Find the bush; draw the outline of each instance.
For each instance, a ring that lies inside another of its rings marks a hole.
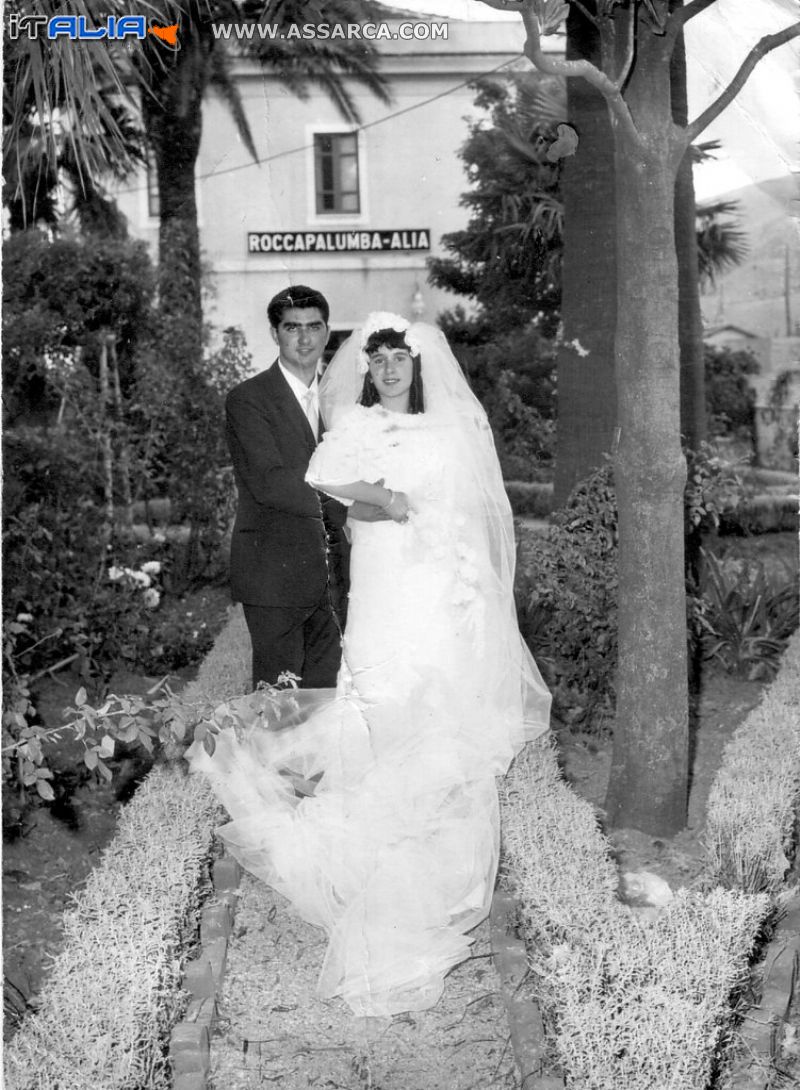
[[[709,435],[713,437],[728,436],[744,441],[752,452],[755,448],[755,393],[747,377],[760,372],[759,362],[748,352],[714,347],[705,345],[705,375],[706,409]]]
[[[800,795],[800,716],[798,710],[800,687],[800,635],[799,631],[792,637],[776,679],[767,690],[760,703],[737,729],[727,746],[709,797],[705,839],[710,861],[710,878],[730,888],[751,892],[765,891],[774,896],[782,887],[792,859],[798,851],[796,819]]]
[[[208,649],[210,634],[173,607],[164,590],[174,582],[171,549],[153,539],[145,544],[123,539],[108,541],[98,494],[100,486],[92,451],[79,432],[18,427],[5,433],[6,465],[13,471],[4,495],[5,508],[3,586],[3,784],[21,807],[52,797],[51,774],[42,763],[42,744],[47,731],[39,722],[29,679],[52,668],[70,664],[86,685],[102,694],[111,675],[120,668],[147,674],[168,673],[196,661]]]
[[[573,491],[564,507],[551,515],[551,523],[546,532],[529,535],[521,548],[517,582],[517,593],[520,627],[552,690],[558,713],[572,720],[584,718],[594,711],[607,711],[613,700],[617,650],[617,513],[610,466],[597,471]]]
[[[121,816],[118,832],[65,918],[63,949],[53,964],[37,1014],[28,1018],[5,1050],[5,1071],[8,1090],[85,1090],[89,1087],[120,1090],[136,1087],[167,1090],[171,1083],[166,1045],[170,1029],[182,1014],[184,1003],[180,990],[181,960],[196,931],[197,914],[211,854],[211,839],[218,812],[206,786],[178,771],[159,768],[151,774]]]
[[[37,1014],[28,1018],[3,1054],[8,1090],[130,1090],[133,1086],[167,1090],[171,1084],[166,1048],[169,1031],[184,1013],[185,997],[180,990],[180,967],[188,944],[194,940],[199,902],[203,892],[219,810],[204,779],[171,767],[156,766],[121,816],[118,832],[65,918],[64,948],[55,960]],[[187,687],[175,709],[191,736],[189,717],[195,721],[219,702],[242,695],[248,688],[248,634],[239,610],[221,633],[194,680]],[[174,753],[185,748],[173,727]]]
[[[705,1090],[731,1022],[730,993],[746,976],[748,955],[767,908],[767,899],[717,890],[708,895],[681,891],[653,921],[637,915],[617,897],[618,875],[590,804],[577,797],[562,780],[551,744],[543,739],[524,748],[500,787],[504,873],[521,906],[522,925],[530,959],[529,987],[541,1009],[566,1085],[593,1090],[678,1087],[682,1090]]]

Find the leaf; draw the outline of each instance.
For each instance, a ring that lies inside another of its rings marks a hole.
[[[36,786],[37,791],[40,797],[47,801],[54,801],[55,797],[53,790],[49,783],[45,780],[37,779]]]
[[[104,762],[98,759],[97,766],[99,771],[105,780],[110,782],[112,779],[112,772]]]
[[[109,758],[113,756],[115,751],[115,741],[109,734],[105,734],[102,738],[98,750],[98,756],[102,758]]]
[[[85,687],[81,687],[75,695],[74,702],[77,707],[81,707],[87,703],[87,692]]]
[[[84,762],[87,767],[92,770],[97,768],[99,759],[98,754],[96,749],[88,749],[84,755]]]

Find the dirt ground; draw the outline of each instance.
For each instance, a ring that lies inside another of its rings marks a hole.
[[[215,1090],[251,1090],[277,1082],[285,1090],[320,1087],[348,1090],[481,1090],[518,1086],[498,978],[488,953],[488,926],[485,922],[475,932],[475,958],[454,970],[447,978],[444,999],[432,1010],[388,1020],[355,1019],[340,1000],[321,1001],[313,995],[325,950],[324,935],[293,916],[285,901],[256,880],[244,877],[220,1005],[221,1021],[212,1049],[212,1085]],[[763,684],[712,672],[706,678],[698,703],[689,826],[674,838],[654,838],[632,831],[616,831],[610,839],[622,871],[651,870],[675,888],[690,885],[703,868],[702,829],[707,795],[727,739],[759,699]],[[610,741],[564,729],[558,732],[564,775],[581,797],[602,808],[611,760]]]

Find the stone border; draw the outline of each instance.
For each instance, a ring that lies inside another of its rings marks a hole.
[[[544,1058],[546,1049],[544,1028],[538,1007],[533,1000],[521,994],[520,989],[528,971],[528,959],[524,941],[517,933],[518,902],[510,892],[497,890],[493,897],[490,912],[490,935],[493,958],[501,983],[501,995],[506,1011],[512,1046],[521,1081],[521,1090],[563,1090],[565,1084],[563,1078],[544,1072]]]
[[[211,1037],[217,1016],[217,998],[224,975],[228,946],[239,895],[238,888],[242,872],[238,863],[228,855],[215,860],[212,870],[213,895],[200,913],[200,948],[197,956],[185,964],[182,985],[191,998],[183,1020],[174,1026],[170,1038],[169,1051],[173,1075],[173,1090],[206,1090],[210,1066]]]
[[[760,1001],[744,1013],[742,1023],[738,1030],[737,1052],[744,1053],[734,1058],[729,1090],[762,1090],[772,1085],[771,1078],[775,1060],[780,1054],[796,985],[800,976],[800,889],[796,889],[778,923],[761,961],[755,968],[762,981]]]

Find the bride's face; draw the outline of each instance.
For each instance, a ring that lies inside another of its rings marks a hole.
[[[408,408],[409,392],[413,379],[413,363],[411,355],[407,350],[381,345],[369,356],[369,370],[383,407],[393,411],[406,412]]]

